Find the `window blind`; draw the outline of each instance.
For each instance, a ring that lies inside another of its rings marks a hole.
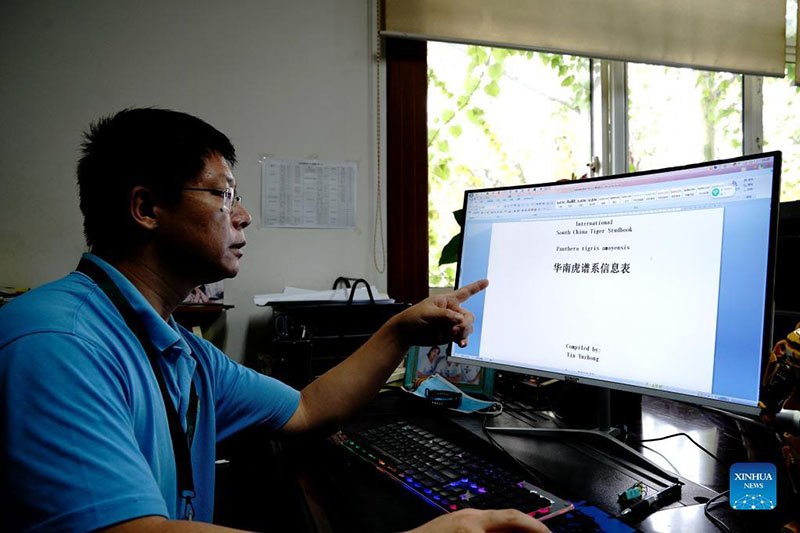
[[[446,41],[553,52],[609,59],[782,77],[784,73],[786,0],[463,0],[385,0],[385,36]]]

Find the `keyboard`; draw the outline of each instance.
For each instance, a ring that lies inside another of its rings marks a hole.
[[[504,466],[472,447],[466,450],[461,439],[447,439],[451,434],[439,433],[435,427],[424,427],[400,420],[350,434],[343,444],[345,448],[425,501],[443,511],[450,512],[465,508],[489,509],[498,508],[515,508],[540,520],[545,520],[573,510],[572,504],[534,485],[510,465]]]

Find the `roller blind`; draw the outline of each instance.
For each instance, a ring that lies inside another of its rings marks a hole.
[[[538,50],[601,58],[775,76],[784,76],[785,45],[785,0],[385,0],[385,35]]]

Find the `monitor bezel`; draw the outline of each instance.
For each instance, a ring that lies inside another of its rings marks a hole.
[[[455,289],[459,287],[462,257],[465,239],[464,234],[467,224],[466,216],[468,204],[469,194],[474,193],[524,189],[543,187],[563,187],[657,174],[688,170],[704,167],[773,157],[773,173],[767,256],[767,275],[764,299],[764,317],[761,360],[760,364],[761,374],[759,383],[763,381],[763,376],[772,346],[772,328],[774,317],[774,300],[773,295],[775,279],[777,237],[780,202],[780,187],[782,155],[779,150],[761,153],[677,166],[577,180],[563,180],[551,182],[464,190],[463,202],[464,222],[461,229],[460,241],[455,281]],[[456,356],[452,355],[452,343],[448,348],[447,356],[456,362],[563,380],[567,382],[585,384],[676,400],[691,404],[714,407],[741,414],[757,415],[761,412],[760,389],[758,406],[754,406],[712,398],[708,398],[659,389],[655,389],[548,370],[542,370]]]

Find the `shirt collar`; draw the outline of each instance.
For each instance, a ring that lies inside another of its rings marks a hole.
[[[134,285],[126,277],[110,264],[101,258],[91,253],[84,253],[83,257],[97,264],[111,279],[139,317],[147,335],[155,348],[160,352],[165,352],[170,348],[180,342],[182,347],[188,352],[188,347],[180,334],[174,321],[170,315],[169,323],[162,318]]]

